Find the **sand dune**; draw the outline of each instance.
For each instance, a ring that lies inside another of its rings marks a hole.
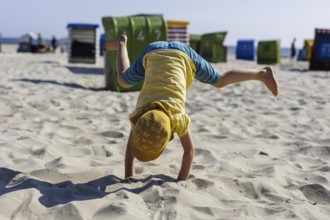
[[[194,83],[188,94],[186,109],[191,118],[191,129],[196,149],[190,177],[187,181],[175,181],[181,165],[182,148],[177,137],[173,140],[159,159],[148,163],[136,162],[137,179],[130,184],[122,183],[124,168],[124,154],[130,127],[128,115],[134,108],[138,92],[120,93],[103,90],[104,80],[102,62],[97,65],[69,64],[64,54],[16,54],[10,46],[3,45],[3,51],[0,55],[0,206],[0,219],[197,219],[328,219],[330,215],[330,105],[330,72],[308,71],[308,63],[291,63],[283,58],[281,64],[274,67],[279,84],[279,95],[276,99],[258,81],[235,85],[219,90],[198,82]],[[230,56],[228,63],[213,64],[221,71],[237,68],[260,68],[253,62],[237,61]]]

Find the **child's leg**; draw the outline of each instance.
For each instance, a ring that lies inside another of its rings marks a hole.
[[[122,78],[122,73],[128,69],[130,65],[130,61],[128,56],[127,47],[127,38],[124,34],[118,38],[111,40],[107,41],[105,44],[105,49],[112,51],[117,51],[116,61],[116,65],[117,77],[119,84],[123,87],[127,88],[131,86],[126,83]]]
[[[237,83],[245,81],[254,80],[258,80],[264,83],[269,90],[271,91],[274,96],[277,96],[278,94],[277,84],[274,75],[273,69],[270,67],[266,67],[260,70],[251,69],[231,70],[225,73],[224,74],[215,85],[215,87],[220,88],[230,84]]]

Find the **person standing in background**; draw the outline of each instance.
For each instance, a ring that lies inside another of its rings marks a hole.
[[[52,52],[55,53],[57,46],[57,41],[54,35],[51,40]]]
[[[38,49],[43,49],[44,47],[44,41],[40,33],[38,33]]]
[[[295,60],[294,59],[296,55],[296,47],[295,46],[296,38],[294,38],[291,45],[291,60]]]

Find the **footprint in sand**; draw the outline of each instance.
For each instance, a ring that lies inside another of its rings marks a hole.
[[[308,147],[302,148],[300,152],[303,154],[314,157],[318,157],[325,160],[330,160],[330,147],[326,146],[317,147],[315,146],[310,146],[312,147]]]
[[[205,168],[205,166],[204,165],[194,164],[192,166],[193,171],[194,170],[204,170]]]
[[[256,188],[255,184],[251,182],[235,181],[236,182],[239,189],[240,189],[240,193],[241,193],[248,198],[253,199],[258,199],[259,197],[259,195],[256,189]]]
[[[121,203],[117,204],[112,203],[111,205],[108,205],[100,209],[94,214],[93,219],[111,219],[116,217],[123,216],[128,213],[128,209],[125,204]]]
[[[158,211],[154,214],[152,219],[162,219],[160,220],[167,219],[182,219],[182,216],[179,215],[180,212],[177,207],[173,206],[170,205],[169,207],[165,207],[162,209]]]
[[[156,204],[162,201],[162,199],[164,195],[164,191],[162,189],[158,188],[153,188],[155,189],[147,190],[141,193],[142,199],[143,199],[145,203]]]
[[[107,150],[105,146],[92,146],[91,148],[93,153],[95,156],[110,157],[113,155],[109,150]]]
[[[318,156],[318,157],[323,159],[330,160],[330,147],[324,146],[323,147],[319,147],[313,148],[313,151],[314,155]]]
[[[91,145],[95,142],[92,140],[84,137],[80,137],[78,138],[73,141],[74,144],[79,145],[88,145],[86,146]]]
[[[50,104],[48,100],[40,98],[39,96],[31,96],[33,97],[29,97],[25,98],[28,100],[25,100],[29,106],[39,111],[43,112],[49,110],[50,106]]]
[[[120,138],[124,137],[124,134],[120,132],[114,131],[108,131],[100,133],[102,136],[112,138]]]
[[[52,106],[53,107],[57,108],[66,109],[70,108],[70,104],[67,100],[63,99],[59,99],[61,98],[54,100],[55,99],[50,99],[50,103]]]
[[[39,148],[35,150],[34,149],[31,153],[33,156],[40,157],[44,156],[46,152],[47,148],[46,147],[42,147],[40,148]]]
[[[321,185],[319,184],[312,184],[308,185],[301,186],[300,189],[307,199],[315,203],[323,204],[327,204],[330,205],[330,191],[329,191]]]
[[[135,170],[136,174],[140,174],[144,172],[144,167],[136,167]]]
[[[198,148],[196,148],[195,151],[196,162],[197,160],[199,164],[203,164],[205,168],[206,167],[210,167],[215,166],[218,162],[217,158],[213,156],[212,152],[211,151]]]
[[[125,104],[120,104],[119,106],[115,106],[114,109],[115,113],[123,113],[128,112],[128,106]]]
[[[55,121],[56,122],[53,122],[49,120],[43,120],[41,123],[41,125],[40,134],[44,135],[48,134],[52,135],[54,131],[56,131],[59,127],[59,123]]]
[[[198,156],[206,156],[212,153],[208,150],[200,149],[201,148],[196,148],[195,151],[195,155]]]
[[[52,105],[56,107],[59,107],[60,105],[60,103],[59,102],[52,99],[50,100]]]
[[[10,107],[3,104],[0,104],[0,116],[2,116],[9,117],[14,115],[15,113],[15,111],[11,108]]]
[[[214,182],[212,181],[207,180],[199,178],[194,178],[196,179],[192,179],[191,181],[199,191],[199,189],[204,189],[208,188],[212,186],[214,186]]]
[[[59,128],[56,132],[56,134],[64,138],[71,138],[77,136],[77,135],[82,133],[82,132],[79,128],[72,126],[63,126]]]
[[[50,161],[44,165],[46,166],[44,167],[51,168],[63,168],[66,166],[61,162],[63,162],[63,158],[61,157],[59,157],[55,159]],[[44,172],[46,172],[45,170]]]
[[[80,220],[84,219],[84,214],[83,216],[81,210],[76,207],[77,206],[71,203],[67,203],[69,204],[66,204],[54,207],[55,208],[50,209],[49,213],[47,212],[39,217],[39,219],[48,219],[50,215],[51,217],[52,215],[56,216],[56,219],[65,219],[76,220]],[[64,193],[61,193],[64,195],[59,195],[64,197],[68,195]],[[44,203],[48,203],[52,204],[52,201],[48,201]],[[45,199],[44,196],[43,199]],[[48,197],[47,200],[49,199]]]

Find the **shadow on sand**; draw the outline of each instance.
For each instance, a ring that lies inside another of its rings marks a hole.
[[[124,180],[114,175],[110,175],[84,183],[73,184],[70,180],[55,184],[45,181],[35,179],[20,172],[5,168],[0,168],[0,196],[13,192],[33,188],[38,190],[42,195],[39,199],[40,203],[47,207],[52,207],[60,204],[64,204],[75,201],[80,201],[98,199],[110,194],[123,190],[133,193],[138,194],[154,186],[159,186],[167,182],[177,182],[177,180],[171,177],[162,174],[156,175],[152,175],[143,179],[133,179],[132,182],[135,183],[142,182],[143,186],[136,188],[129,188],[124,186],[131,186],[124,183]],[[106,192],[108,186],[117,186],[115,190]]]
[[[66,66],[67,69],[71,72],[77,74],[95,75],[103,75],[104,73],[104,68],[88,67],[82,67],[70,66]]]
[[[103,91],[106,89],[104,88],[97,88],[85,87],[76,83],[60,83],[54,80],[46,80],[32,79],[22,78],[20,79],[16,79],[12,81],[16,81],[25,82],[31,83],[38,84],[50,84],[62,86],[68,87],[76,89],[81,89],[95,91]]]

